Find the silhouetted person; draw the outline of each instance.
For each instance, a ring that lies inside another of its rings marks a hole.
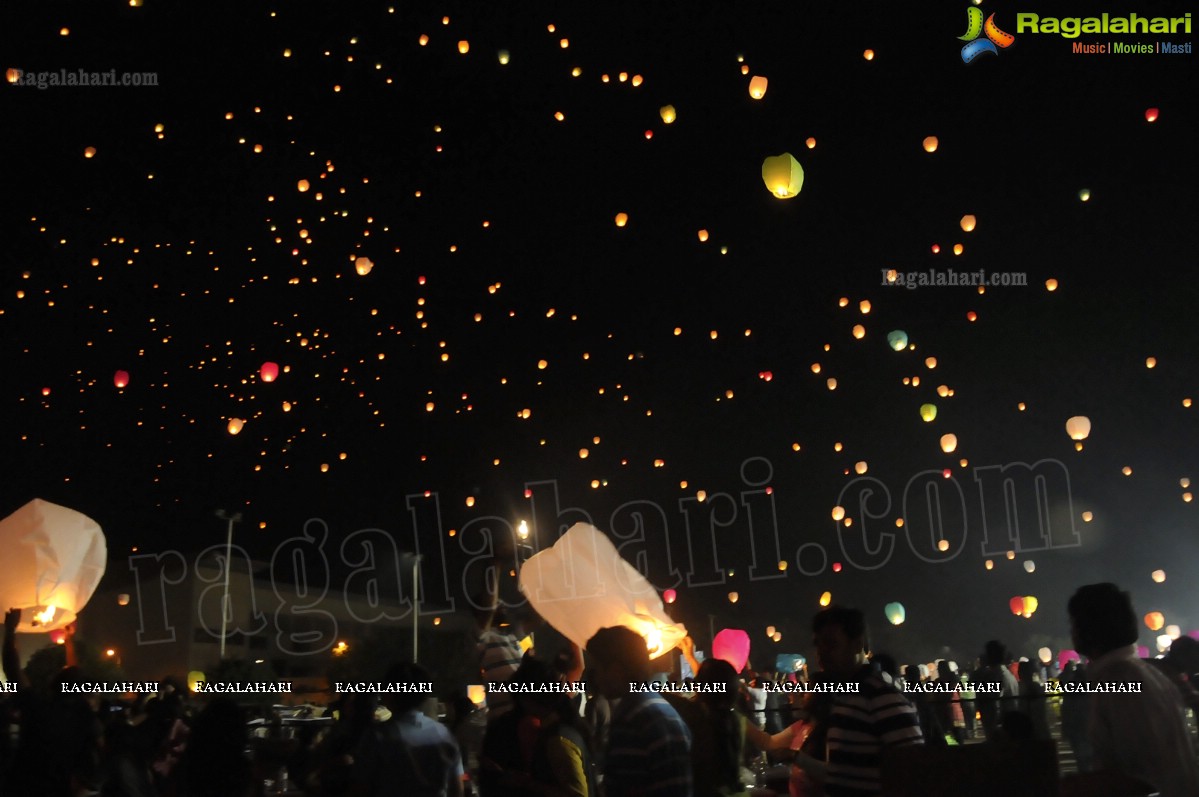
[[[1015,710],[1018,687],[1017,679],[1005,665],[1007,658],[1006,648],[999,640],[991,640],[986,643],[981,660],[982,666],[972,679],[978,686],[976,693],[976,701],[987,741],[993,741],[1000,738],[1001,718],[1005,712]]]
[[[1086,672],[1091,685],[1138,685],[1139,693],[1093,693],[1089,734],[1098,771],[1070,779],[1063,794],[1101,795],[1131,788],[1155,789],[1164,797],[1194,797],[1199,794],[1199,773],[1184,720],[1178,690],[1159,670],[1137,657],[1138,627],[1130,596],[1111,582],[1080,587],[1067,604],[1075,649],[1091,660]]]
[[[219,697],[212,700],[197,716],[193,724],[186,749],[181,759],[178,785],[180,797],[249,797],[257,793],[253,779],[252,767],[246,753],[248,738],[245,714],[232,698]]]
[[[593,660],[592,678],[595,688],[609,700],[619,700],[612,713],[604,770],[604,781],[607,797],[631,797],[636,794],[651,797],[692,797],[691,748],[691,733],[676,710],[660,695],[645,691],[632,691],[648,682],[651,672],[646,642],[637,632],[618,626],[600,629],[587,643],[586,650]]]

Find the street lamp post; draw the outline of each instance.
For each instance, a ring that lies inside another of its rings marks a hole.
[[[229,596],[231,564],[231,550],[234,524],[242,520],[242,514],[238,512],[230,515],[223,510],[217,510],[216,515],[219,519],[227,521],[227,534],[223,595],[221,609],[222,613],[220,645],[220,659],[225,660],[227,623],[231,616],[232,609]]]

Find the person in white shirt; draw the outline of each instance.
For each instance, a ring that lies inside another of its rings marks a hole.
[[[1162,797],[1194,797],[1199,794],[1199,769],[1187,730],[1178,689],[1155,667],[1136,656],[1138,632],[1137,620],[1129,594],[1110,582],[1080,587],[1068,603],[1074,647],[1091,661],[1086,673],[1091,688],[1136,690],[1091,693],[1091,718],[1088,733],[1098,771],[1064,780],[1062,794],[1096,796],[1157,791]]]

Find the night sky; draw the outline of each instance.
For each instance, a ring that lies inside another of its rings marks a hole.
[[[244,513],[236,541],[262,560],[315,517],[328,522],[332,583],[339,539],[360,528],[381,528],[442,561],[459,611],[477,586],[489,517],[534,521],[540,545],[555,538],[552,485],[562,507],[577,507],[611,531],[613,513],[631,500],[661,506],[644,530],[650,581],[680,592],[673,611],[700,636],[714,625],[751,631],[756,658],[807,650],[809,619],[823,593],[865,610],[878,647],[910,661],[972,656],[998,636],[1023,655],[1068,645],[1065,600],[1078,584],[1112,580],[1131,590],[1138,612],[1160,611],[1185,633],[1199,627],[1199,393],[1194,55],[1072,55],[1069,38],[1018,33],[1012,46],[964,65],[961,41],[969,3],[30,3],[9,9],[1,36],[6,70],[154,72],[157,87],[0,87],[5,124],[3,269],[0,269],[0,515],[38,496],[93,516],[109,541],[109,579],[128,579],[127,555],[176,549],[194,553],[225,539],[215,508]],[[983,526],[1005,534],[1005,509],[981,498],[976,467],[1059,461],[1069,489],[1050,488],[1050,521],[1078,542],[1008,557],[982,551]],[[1022,272],[1027,286],[906,289],[882,284],[886,271]],[[775,199],[761,178],[763,158],[789,152],[805,172],[802,192]],[[1038,13],[1182,14],[1178,3],[1037,6]],[[945,498],[942,534],[905,485],[932,482]],[[895,552],[872,570],[851,563],[894,534]],[[989,0],[981,6],[1015,34],[1015,12],[1030,9]],[[1066,419],[1086,415],[1093,423],[1078,452]],[[1009,611],[1009,598],[1035,595],[1030,619]],[[914,349],[893,351],[886,337],[905,330]],[[888,625],[886,602],[908,611],[903,626]],[[752,76],[768,78],[765,96],[749,96]],[[260,377],[264,361],[280,369],[273,383]],[[956,434],[957,450],[942,452],[941,435]]]

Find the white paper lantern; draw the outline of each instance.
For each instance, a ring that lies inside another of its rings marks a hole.
[[[76,511],[36,498],[0,522],[0,547],[5,551],[0,563],[0,607],[21,609],[22,615],[18,632],[31,633],[49,632],[72,623],[91,597],[105,571],[107,550],[103,532],[95,521]]]
[[[551,547],[536,554],[525,563],[520,572],[520,588],[539,615],[565,637],[582,647],[603,627],[626,626],[646,638],[650,658],[661,656],[675,647],[688,634],[684,626],[673,622],[667,615],[657,590],[631,565],[622,558],[608,537],[591,525],[577,522]]]

